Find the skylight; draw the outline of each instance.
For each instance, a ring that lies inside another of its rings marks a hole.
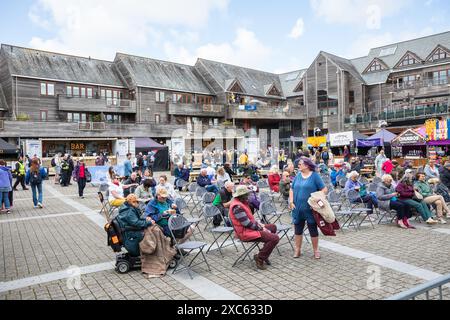
[[[297,79],[299,75],[299,72],[296,72],[288,74],[285,81],[292,81]]]
[[[397,50],[397,46],[393,47],[391,47],[383,49],[381,51],[379,55],[379,57],[387,56],[395,54],[396,50]]]

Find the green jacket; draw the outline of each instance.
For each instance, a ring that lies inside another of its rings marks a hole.
[[[433,191],[428,183],[420,181],[416,181],[414,185],[414,188],[418,190],[421,195],[425,198],[433,195]]]

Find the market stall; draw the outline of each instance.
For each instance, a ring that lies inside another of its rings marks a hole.
[[[329,134],[329,141],[330,147],[332,152],[335,157],[335,162],[339,162],[343,160],[343,155],[344,147],[346,146],[350,149],[350,153],[353,154],[355,153],[356,141],[358,139],[366,139],[369,137],[356,131],[349,131],[347,132],[343,132],[339,133]]]
[[[397,138],[393,139],[391,143],[392,149],[392,158],[396,160],[399,164],[403,164],[406,160],[412,162],[413,166],[417,167],[425,165],[427,161],[427,151],[426,140],[424,136],[419,133],[415,130],[411,129],[407,129],[407,130],[401,133]]]
[[[450,130],[447,129],[450,127],[450,119],[442,120],[434,119],[430,119],[426,121],[425,126],[418,129],[418,132],[425,136],[427,143],[427,150],[429,159],[434,159],[438,161],[438,163],[443,163],[449,159],[450,159]]]

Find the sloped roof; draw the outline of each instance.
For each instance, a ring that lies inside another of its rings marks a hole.
[[[380,131],[369,137],[369,139],[381,139],[385,142],[389,143],[398,136],[389,131],[385,129],[381,129]]]
[[[2,44],[1,49],[1,53],[7,61],[10,74],[19,76],[81,83],[125,87],[118,74],[115,70],[113,62],[74,56],[37,50]]]
[[[133,82],[137,86],[163,89],[184,92],[198,93],[210,95],[212,92],[201,78],[194,66],[185,65],[181,64],[125,54],[121,53],[117,53],[115,61],[120,61],[130,74]]]
[[[361,71],[360,73],[355,67],[350,60],[322,51],[321,53],[327,58],[335,63],[342,69],[348,72],[355,78],[359,80],[363,83],[365,83],[365,81],[361,75]]]
[[[291,97],[301,95],[304,93],[300,92],[294,92],[295,89],[298,85],[302,79],[307,69],[301,69],[303,70],[299,70],[287,73],[281,74],[279,76],[280,81],[281,85],[281,88],[285,97]]]
[[[223,63],[199,58],[196,63],[201,63],[204,67],[223,89],[225,92],[227,89],[228,80],[233,79],[238,79],[246,94],[254,96],[264,97],[266,96],[265,87],[266,85],[274,83],[279,90],[282,90],[280,79],[278,75],[271,73],[238,66]],[[282,91],[282,93],[282,99],[284,96]]]
[[[442,45],[447,48],[450,48],[450,32],[447,32],[438,34],[388,45],[371,49],[367,56],[353,59],[350,60],[358,72],[362,74],[369,64],[376,58],[381,58],[391,70],[376,72],[362,75],[362,76],[368,85],[386,82],[388,75],[394,71],[393,69],[403,56],[409,51],[413,53],[423,60],[425,60],[438,45]],[[379,54],[390,50],[394,51],[395,47],[395,53],[387,55]],[[416,65],[410,67],[417,67]]]

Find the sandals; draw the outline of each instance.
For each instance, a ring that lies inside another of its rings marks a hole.
[[[301,257],[302,255],[301,251],[298,255],[296,254],[294,254],[293,258],[296,259]]]
[[[314,258],[317,260],[321,258],[321,256],[319,251],[316,251],[314,254]]]

